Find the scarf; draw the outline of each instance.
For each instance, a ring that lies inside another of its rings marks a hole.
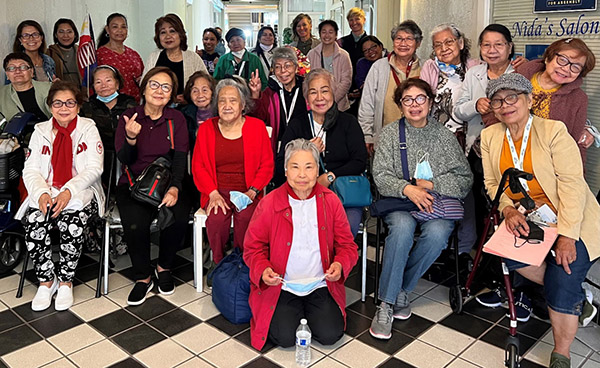
[[[53,186],[59,189],[72,178],[73,152],[71,134],[75,129],[77,125],[77,117],[72,120],[66,128],[59,125],[55,118],[52,118],[53,127],[58,130],[53,143],[53,151],[51,159],[51,163],[53,172]]]
[[[265,52],[266,52],[270,51],[273,47],[273,45],[268,46],[261,43],[259,43],[260,48]]]

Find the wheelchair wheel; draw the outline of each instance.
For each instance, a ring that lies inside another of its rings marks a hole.
[[[459,314],[462,312],[463,308],[463,302],[462,287],[459,285],[455,285],[449,288],[449,301],[452,309],[454,313]]]
[[[509,368],[520,368],[518,347],[517,346],[513,344],[509,344],[506,348],[505,353],[505,366]]]
[[[22,235],[13,233],[9,234],[4,233],[0,235],[0,275],[10,271],[16,267],[24,254],[24,240]]]

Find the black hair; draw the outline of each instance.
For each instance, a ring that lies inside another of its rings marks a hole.
[[[321,22],[320,23],[318,26],[319,35],[322,29],[325,25],[329,25],[332,26],[335,32],[338,33],[339,29],[338,25],[337,24],[334,20],[325,20]]]
[[[509,60],[513,58],[514,54],[514,46],[512,43],[512,36],[509,29],[505,26],[500,24],[490,24],[481,32],[479,36],[478,45],[481,45],[485,33],[490,32],[496,32],[502,34],[503,36],[510,45],[511,49],[509,56]]]
[[[260,40],[265,31],[268,30],[273,34],[274,40],[273,46],[272,49],[276,48],[277,46],[277,41],[276,34],[273,28],[269,26],[264,26],[262,27],[261,27],[257,35],[257,40],[254,51],[256,55],[260,55],[265,54],[263,50],[260,46]]]
[[[74,33],[74,40],[71,46],[79,41],[79,33],[74,23],[71,19],[64,18],[60,18],[55,22],[53,32],[53,39],[55,44],[60,44],[58,39],[56,35],[58,31],[58,27],[62,24],[68,24],[72,29]]]
[[[124,19],[126,24],[127,24],[127,19],[123,14],[119,13],[112,13],[107,17],[106,22],[106,27],[103,28],[101,33],[97,41],[97,43],[96,47],[99,48],[104,45],[108,43],[109,39],[109,37],[108,33],[106,29],[114,18],[120,17]]]

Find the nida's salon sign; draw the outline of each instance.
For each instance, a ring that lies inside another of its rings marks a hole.
[[[515,22],[512,24],[513,36],[518,37],[565,37],[572,36],[595,35],[600,34],[600,18],[587,16],[583,13],[576,17],[565,17],[559,20],[546,17],[536,17],[530,21]]]

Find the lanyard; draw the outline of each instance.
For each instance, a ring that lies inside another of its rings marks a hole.
[[[414,64],[414,59],[411,59],[406,68],[406,75],[405,73],[407,80],[409,77],[409,75],[412,68],[413,62]],[[394,69],[392,68],[390,68],[396,84],[397,84],[398,87],[401,83]],[[392,55],[394,55],[394,53],[393,52],[388,55],[388,63],[391,59]]]
[[[286,126],[288,125],[291,118],[292,117],[296,102],[298,94],[299,88],[297,87],[290,105],[290,109],[288,113],[286,102],[284,95],[283,88],[279,91],[280,93],[280,99],[281,99],[285,115],[286,122]]]
[[[523,137],[519,157],[517,154],[515,146],[508,128],[506,130],[506,135],[510,149],[511,156],[513,161],[514,167],[520,170],[523,170],[524,160],[526,150],[531,129],[533,116],[530,115],[523,134]],[[520,181],[523,187],[526,191],[530,191],[529,190],[526,180],[520,178]]]
[[[234,67],[234,74],[244,77],[246,77],[242,75],[246,61],[242,60],[240,63],[236,64],[234,59],[233,61],[232,59],[232,63]]]
[[[264,53],[261,53],[261,56],[267,67],[267,69],[270,69],[271,68],[270,64],[267,59]]]
[[[322,133],[324,133],[323,126],[324,124],[322,125],[318,133],[316,134],[315,135],[314,122],[312,112],[313,111],[309,111],[308,114],[310,125],[311,130],[313,137],[322,136],[321,132]]]

